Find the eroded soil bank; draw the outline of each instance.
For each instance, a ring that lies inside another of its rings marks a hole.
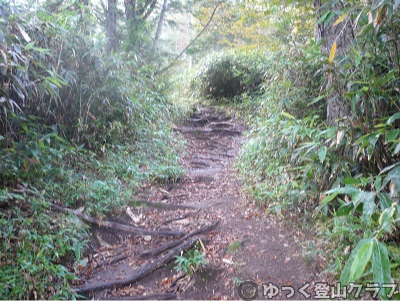
[[[306,299],[297,289],[309,283],[306,292],[312,293],[317,272],[314,263],[306,263],[297,244],[306,239],[300,231],[290,231],[279,223],[276,218],[269,216],[261,209],[246,200],[234,166],[243,137],[244,126],[241,122],[216,109],[200,107],[196,109],[187,122],[175,128],[188,142],[187,153],[183,155],[182,163],[188,171],[186,176],[177,183],[166,185],[155,185],[144,187],[138,199],[150,202],[141,207],[130,206],[127,212],[118,222],[147,230],[158,231],[148,235],[137,235],[102,227],[93,229],[93,249],[85,267],[79,267],[82,281],[76,286],[89,298],[114,299],[208,299],[220,300],[251,297],[254,291],[251,286],[253,282],[258,288],[258,299],[268,299],[263,293],[262,285],[271,283],[279,288],[286,287],[294,287],[294,295],[290,299]],[[174,268],[175,255],[182,255],[181,250],[194,245],[207,256],[208,264],[192,276],[179,274]],[[175,237],[161,236],[164,232],[191,233],[191,237],[184,236],[175,247],[170,242],[178,242],[179,234]],[[276,293],[271,290],[273,299],[284,299],[292,292],[287,288]],[[148,254],[165,244],[169,247],[158,254]],[[244,281],[253,281],[250,284],[239,286]],[[157,208],[152,203],[163,204]],[[242,294],[237,293],[240,286],[242,290]]]

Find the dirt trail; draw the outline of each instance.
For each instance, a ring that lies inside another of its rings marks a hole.
[[[200,250],[205,251],[209,264],[191,277],[179,278],[171,263],[126,286],[114,287],[92,291],[85,291],[85,296],[104,299],[140,298],[163,299],[232,299],[251,298],[254,292],[252,285],[258,288],[258,299],[285,299],[290,290],[281,291],[268,290],[272,295],[263,296],[263,284],[273,284],[279,288],[283,286],[295,288],[295,295],[290,299],[306,299],[297,290],[308,282],[310,286],[305,288],[305,292],[313,295],[313,282],[316,272],[311,264],[306,264],[295,243],[305,239],[302,233],[288,231],[277,222],[275,218],[267,216],[261,209],[246,201],[241,191],[242,187],[234,168],[234,162],[243,139],[242,134],[244,127],[241,122],[211,108],[198,108],[186,123],[174,129],[183,135],[188,143],[188,151],[182,162],[189,173],[179,182],[169,185],[144,187],[139,199],[166,204],[181,204],[192,208],[178,208],[130,207],[126,215],[122,217],[122,222],[146,229],[190,232],[219,220],[218,226],[209,232],[196,235],[195,239],[201,238],[204,248],[199,244]],[[79,268],[82,280],[77,286],[82,289],[102,284],[106,287],[108,283],[133,277],[145,267],[168,253],[170,249],[159,255],[152,257],[139,256],[143,252],[152,250],[178,238],[150,236],[139,236],[102,228],[95,228],[93,236],[93,251],[91,256],[86,259],[87,265]],[[242,290],[242,294],[238,294],[239,286]],[[240,285],[244,281],[252,281]]]

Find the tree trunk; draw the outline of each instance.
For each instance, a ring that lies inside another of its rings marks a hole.
[[[117,27],[117,0],[108,0],[107,19],[107,36],[108,40],[107,47],[107,52],[109,53],[118,49],[119,41],[118,42],[117,30],[116,25]]]
[[[335,26],[333,25],[337,18],[335,16],[326,26],[323,22],[316,24],[315,30],[316,40],[323,40],[322,51],[324,55],[329,56],[333,43],[336,42],[336,56],[342,56],[346,54],[350,47],[354,38],[352,23],[349,17],[346,17],[342,22]],[[341,92],[341,88],[339,83],[335,83],[335,76],[328,76],[327,88],[333,88],[327,101],[327,121],[329,125],[337,125],[339,119],[349,117],[351,112]],[[314,6],[317,11],[317,20],[323,13],[321,0],[314,0],[313,2]],[[339,1],[330,8],[331,11],[339,11],[343,9]]]
[[[168,6],[168,0],[164,0],[160,16],[156,32],[153,45],[153,51],[154,49],[157,53],[158,51],[158,49],[160,37],[161,35],[164,22]]]
[[[147,0],[143,1],[129,0],[124,0],[125,12],[126,19],[128,26],[130,32],[135,32],[136,29],[139,23],[146,21],[151,14],[154,10],[157,4],[157,0]]]
[[[134,0],[124,0],[125,12],[126,19],[128,26],[132,26],[134,22],[135,16],[136,5],[136,1]]]

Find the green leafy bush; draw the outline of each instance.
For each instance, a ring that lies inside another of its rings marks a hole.
[[[323,220],[324,234],[329,238],[323,246],[330,271],[340,274],[342,284],[353,282],[366,283],[372,281],[382,284],[399,278],[399,212],[398,203],[400,187],[399,177],[400,173],[399,160],[400,145],[399,124],[400,115],[398,101],[399,55],[396,50],[399,46],[398,24],[400,20],[395,12],[398,6],[389,1],[377,1],[373,4],[347,5],[343,12],[357,20],[360,29],[349,52],[335,59],[335,63],[322,66],[322,57],[313,55],[313,51],[299,52],[300,57],[310,59],[308,68],[303,69],[307,64],[286,63],[291,72],[279,72],[270,65],[264,96],[258,98],[258,105],[253,108],[253,115],[257,116],[250,133],[251,137],[243,146],[239,166],[246,179],[249,189],[254,197],[276,209],[300,212],[299,217],[312,212]],[[337,126],[328,126],[317,105],[326,106],[325,99],[330,96],[339,94],[350,115],[337,120]],[[327,86],[320,80],[323,74],[333,84]],[[381,289],[380,298],[385,298],[389,289]],[[317,77],[311,77],[307,70],[312,70]],[[301,82],[305,83],[303,91],[299,86]],[[286,58],[294,57],[292,52]],[[313,104],[306,108],[305,103]]]
[[[39,199],[28,199],[32,203],[28,204],[25,197],[10,193],[5,190],[0,190],[0,229],[2,234],[0,247],[2,251],[0,263],[1,270],[0,279],[0,295],[6,299],[21,298],[38,299],[46,299],[51,296],[58,299],[69,299],[77,295],[70,287],[68,282],[76,278],[66,266],[74,259],[79,260],[85,248],[88,238],[85,225],[74,218],[47,212],[47,203]],[[11,201],[18,204],[20,208],[14,207],[4,210],[4,206],[9,206]]]
[[[53,168],[57,165],[67,156],[73,154],[75,149],[68,141],[59,136],[58,131],[56,126],[47,126],[40,124],[41,119],[31,116],[26,118],[20,115],[10,113],[8,120],[20,126],[15,126],[19,137],[18,142],[15,138],[7,143],[4,137],[0,137],[0,159],[1,157],[0,167],[2,171],[0,175],[0,181],[1,185],[8,186],[14,181],[37,183],[37,179],[54,176],[58,173],[58,169]]]
[[[143,181],[176,181],[183,171],[179,165],[177,150],[183,146],[172,130],[172,118],[177,115],[175,108],[164,96],[164,82],[154,76],[153,69],[136,56],[133,48],[130,53],[108,54],[104,51],[104,42],[98,29],[97,13],[85,6],[62,4],[50,13],[45,8],[23,7],[0,0],[0,231],[2,238],[0,245],[0,295],[5,299],[69,299],[78,297],[70,286],[74,278],[74,262],[80,261],[88,243],[86,228],[78,219],[51,211],[51,202],[70,209],[82,208],[87,215],[103,217],[109,213],[118,214]]]
[[[263,64],[263,58],[262,54],[258,53],[243,54],[234,52],[223,53],[212,55],[206,62],[199,63],[202,65],[197,77],[195,80],[194,85],[202,96],[216,99],[226,97],[231,97],[239,95],[245,92],[253,92],[258,90],[263,80],[264,71]]]
[[[322,82],[321,75],[315,75],[321,66],[321,55],[317,55],[318,45],[310,45],[288,53],[269,53],[265,60],[264,66],[266,70],[264,76],[265,80],[262,86],[262,94],[252,97],[242,105],[248,113],[252,127],[249,133],[249,138],[244,144],[240,154],[239,167],[248,185],[248,189],[255,198],[262,202],[268,201],[276,210],[291,204],[298,208],[301,203],[307,207],[312,207],[312,203],[318,199],[317,195],[324,187],[328,187],[327,183],[320,185],[315,182],[330,169],[329,162],[325,160],[327,147],[323,144],[333,131],[321,132],[324,124],[320,119],[324,117],[326,110],[319,104],[313,104],[311,100],[319,96],[319,86]],[[315,164],[309,164],[311,160],[306,154],[311,156]]]
[[[2,67],[1,74],[3,85],[0,91],[1,119],[6,122],[0,124],[0,133],[8,142],[14,137],[8,137],[11,132],[18,131],[14,123],[7,119],[9,112],[26,116],[32,115],[42,118],[40,122],[50,125],[64,126],[59,135],[87,148],[97,151],[109,145],[120,143],[134,143],[160,119],[168,120],[172,107],[162,93],[162,87],[154,76],[151,68],[145,66],[132,54],[107,54],[103,49],[101,37],[86,34],[87,30],[96,26],[92,15],[61,9],[54,13],[49,13],[43,9],[32,11],[20,8],[19,14],[13,14],[8,4],[2,3],[0,9],[6,22],[0,24],[3,31],[5,48],[1,50],[0,62]]]

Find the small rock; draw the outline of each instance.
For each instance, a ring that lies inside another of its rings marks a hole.
[[[144,236],[143,235],[143,239],[148,242],[152,240],[152,236],[148,235]]]

